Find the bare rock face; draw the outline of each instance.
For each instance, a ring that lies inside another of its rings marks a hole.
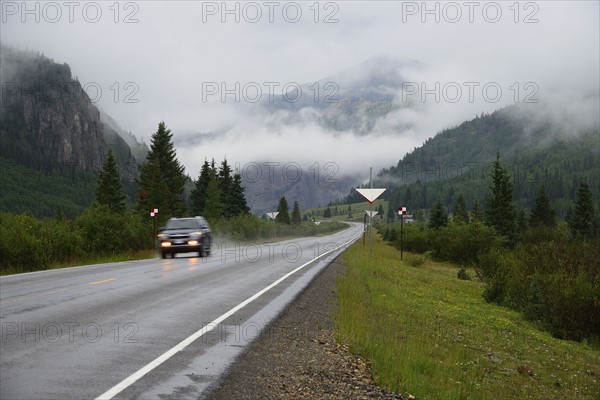
[[[66,64],[59,64],[43,56],[2,46],[0,59],[2,92],[0,103],[0,156],[30,167],[44,169],[58,167],[66,167],[95,172],[100,170],[108,150],[108,144],[120,148],[114,149],[120,168],[120,173],[125,180],[132,181],[137,174],[137,165],[126,143],[119,143],[111,129],[101,122],[99,112],[77,80],[72,79],[70,67]],[[106,137],[114,137],[109,142]]]

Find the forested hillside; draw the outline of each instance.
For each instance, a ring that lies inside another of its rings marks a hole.
[[[68,64],[60,64],[41,54],[0,45],[2,93],[0,100],[0,160],[2,167],[0,202],[0,211],[30,212],[39,217],[52,217],[60,210],[70,215],[77,215],[85,209],[93,198],[96,178],[111,146],[115,155],[124,188],[131,201],[135,192],[135,180],[138,174],[136,161],[129,145],[108,122],[108,118],[101,119],[100,113],[72,73]],[[141,145],[136,148],[137,154],[143,155],[145,146]]]
[[[539,186],[543,184],[560,218],[564,218],[580,182],[587,181],[595,198],[600,195],[600,138],[597,125],[589,125],[578,129],[575,125],[571,131],[550,117],[545,120],[532,111],[514,105],[488,115],[481,115],[454,128],[443,131],[400,159],[396,166],[381,171],[375,179],[375,186],[388,188],[384,195],[392,207],[406,206],[408,210],[429,209],[439,198],[448,208],[453,206],[459,194],[463,194],[469,210],[476,199],[482,206],[489,190],[489,174],[497,151],[501,154],[503,162],[513,178],[515,203],[521,208],[530,209]],[[351,193],[346,201],[361,201],[357,194]]]

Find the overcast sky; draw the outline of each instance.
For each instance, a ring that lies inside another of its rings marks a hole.
[[[307,164],[337,162],[341,174],[362,172],[363,178],[372,164],[376,169],[396,164],[400,157],[441,129],[455,125],[476,115],[515,103],[515,87],[519,87],[518,101],[531,94],[541,102],[558,100],[568,104],[578,104],[582,96],[598,96],[599,86],[600,13],[598,1],[475,2],[428,2],[425,11],[422,2],[365,1],[303,2],[236,2],[164,1],[47,3],[2,1],[1,40],[6,44],[39,51],[59,62],[66,62],[97,103],[124,128],[147,141],[163,119],[178,140],[199,132],[220,132],[220,137],[177,150],[187,172],[195,176],[204,158],[227,159],[240,164],[258,160]],[[430,95],[425,112],[408,115],[400,112],[381,122],[372,137],[361,137],[349,132],[329,132],[311,122],[287,126],[272,116],[253,115],[253,104],[243,97],[238,105],[230,95],[223,104],[218,94],[203,100],[207,83],[226,84],[229,89],[255,82],[266,91],[265,81],[278,83],[273,92],[280,95],[285,84],[316,82],[377,55],[422,61],[429,68],[411,76],[411,82],[435,84],[478,82],[471,102],[465,85],[462,99],[454,104],[443,97],[436,103]],[[503,90],[498,102],[487,101],[480,88],[491,81]],[[392,125],[407,117],[417,124],[410,134],[396,135]],[[100,87],[102,96],[94,93]]]

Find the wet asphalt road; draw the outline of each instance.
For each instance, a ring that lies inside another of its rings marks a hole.
[[[299,239],[255,246],[216,242],[213,255],[204,259],[182,256],[166,260],[156,259],[81,267],[10,276],[0,278],[0,399],[93,399],[99,396],[132,399],[195,399],[207,393],[243,348],[261,332],[277,335],[269,331],[268,324],[310,281],[313,277],[343,250],[341,246],[359,237],[362,232],[362,224],[356,224],[345,230],[329,236]],[[246,304],[246,300],[317,256],[321,256]],[[174,350],[160,364],[152,362],[194,334],[198,337],[188,345]],[[132,374],[145,367],[147,373],[131,378]],[[200,336],[199,330],[208,326],[214,329]],[[113,388],[125,380],[119,389]],[[240,304],[239,309],[227,313]]]

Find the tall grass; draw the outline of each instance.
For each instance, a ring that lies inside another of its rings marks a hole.
[[[368,247],[356,242],[344,255],[342,261],[348,266],[347,273],[339,280],[337,292],[340,307],[335,319],[339,340],[349,343],[352,351],[370,359],[377,382],[391,389],[413,394],[421,399],[543,399],[573,398],[578,399],[598,399],[600,391],[600,352],[584,344],[556,339],[549,334],[541,331],[516,311],[494,304],[486,303],[482,296],[483,284],[477,280],[466,281],[457,279],[457,267],[427,259],[418,269],[399,261],[399,253],[393,248],[383,244],[378,236],[374,241],[373,257],[369,257]]]

